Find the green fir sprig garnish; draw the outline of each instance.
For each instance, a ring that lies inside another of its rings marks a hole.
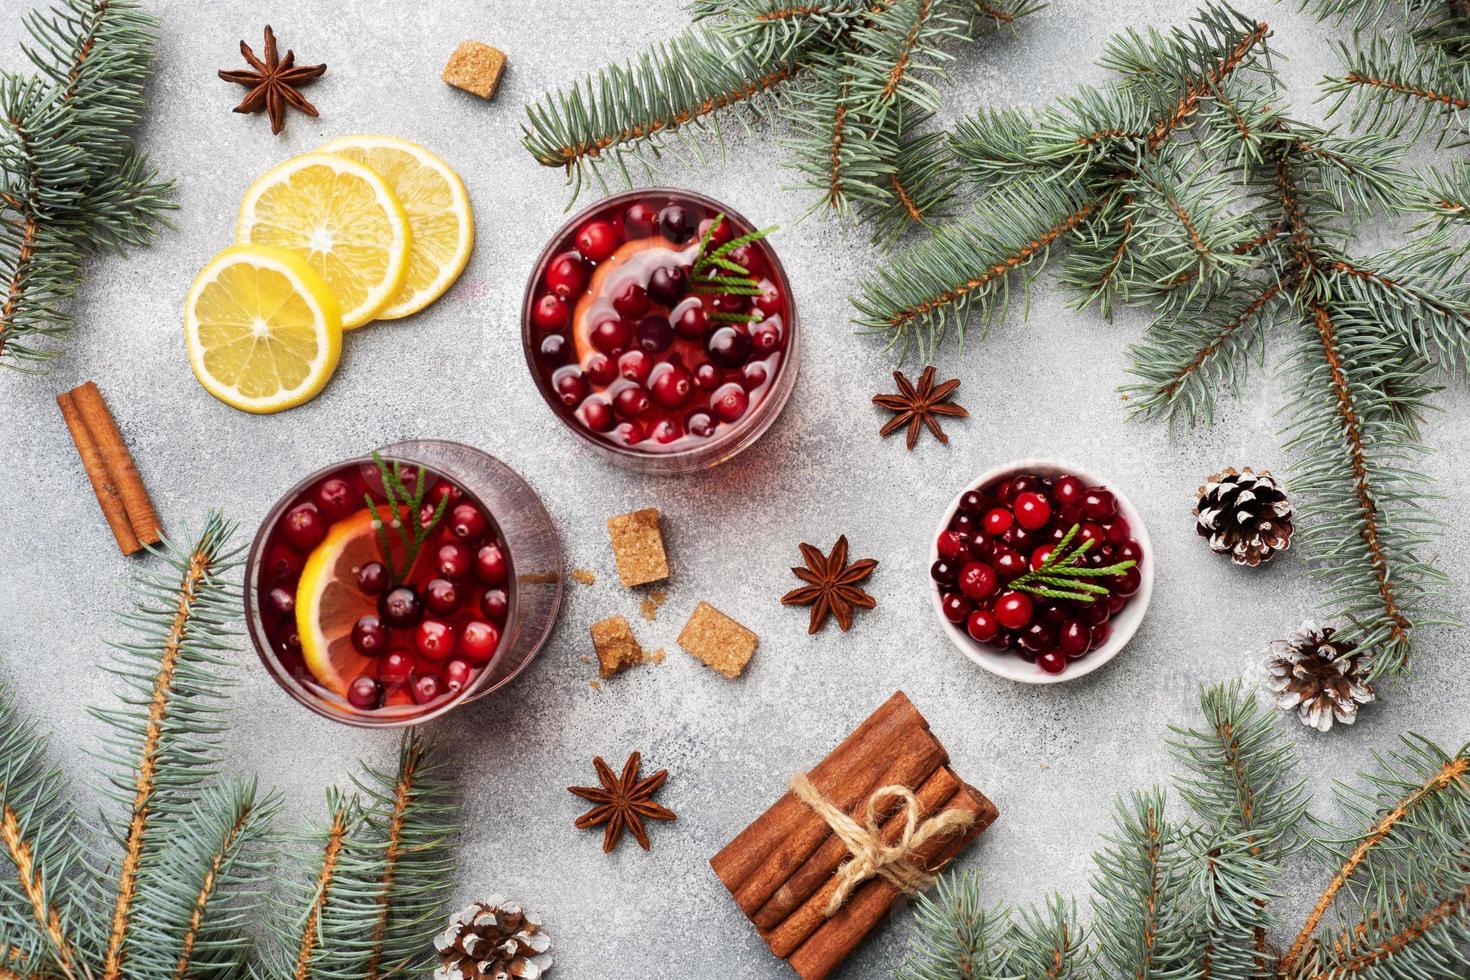
[[[1038,568],[1029,571],[1008,583],[1009,589],[1053,599],[1064,599],[1089,603],[1109,595],[1111,589],[1095,580],[1119,575],[1136,566],[1136,561],[1131,559],[1100,567],[1091,567],[1079,564],[1095,542],[1095,538],[1085,540],[1069,551],[1068,547],[1079,532],[1080,524],[1074,524],[1046,557]]]
[[[710,245],[714,235],[726,220],[724,213],[718,213],[700,238],[697,256],[691,272],[690,285],[692,293],[707,295],[726,295],[757,296],[761,294],[760,283],[749,270],[729,258],[730,254],[743,246],[763,239],[778,229],[775,225],[737,237],[711,250]],[[754,312],[743,313],[717,310],[710,313],[710,319],[723,322],[745,323],[761,319],[761,314]]]
[[[441,497],[429,521],[423,522],[421,509],[429,481],[422,467],[415,467],[414,490],[410,492],[403,480],[403,465],[396,460],[389,466],[375,450],[371,456],[380,474],[387,502],[395,516],[391,523],[396,532],[403,556],[400,568],[393,560],[390,535],[377,507],[369,495],[363,494],[372,518],[382,557],[392,583],[397,585],[406,579],[423,545],[442,520],[448,504],[448,494]],[[406,509],[408,515],[406,519],[400,515]]]

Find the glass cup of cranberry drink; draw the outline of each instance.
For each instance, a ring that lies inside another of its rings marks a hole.
[[[371,727],[420,723],[508,681],[531,660],[548,634],[561,598],[560,552],[550,520],[529,487],[501,462],[468,447],[430,440],[387,448],[378,456],[344,461],[313,474],[287,493],[268,515],[252,546],[246,572],[246,618],[258,652],[275,679],[300,702],[334,720]],[[516,578],[522,556],[551,571]],[[518,555],[509,538],[518,537],[528,555]],[[476,490],[506,506],[493,508]],[[514,514],[509,526],[496,516]]]
[[[599,453],[619,464],[645,472],[669,474],[691,472],[718,464],[750,445],[769,428],[790,396],[798,368],[798,323],[787,277],[774,251],[763,238],[731,245],[757,230],[739,214],[709,198],[686,191],[658,188],[616,194],[572,218],[552,239],[536,265],[524,295],[523,338],[529,366],[540,391],[557,415]],[[709,277],[748,278],[748,288],[727,291]]]
[[[1064,470],[1048,473],[1026,469],[986,481],[961,495],[951,517],[938,535],[930,575],[942,616],[970,641],[998,653],[1008,652],[1048,675],[1061,675],[1077,662],[1109,646],[1114,639],[1112,620],[1135,602],[1146,583],[1146,532],[1131,525],[1112,490]],[[1079,561],[1093,569],[1133,562],[1132,566],[1116,575],[1087,580],[1106,587],[1108,594],[1090,601],[1050,598],[1007,587],[1011,581],[1039,568],[1075,525],[1077,529],[1066,546],[1069,553],[1084,541],[1093,541]]]

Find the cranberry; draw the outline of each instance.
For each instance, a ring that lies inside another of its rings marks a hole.
[[[1111,636],[1111,627],[1109,622],[1103,621],[1092,626],[1090,632],[1090,649],[1095,650],[1100,648],[1106,644]]]
[[[1089,626],[1073,618],[1062,622],[1057,634],[1057,643],[1061,652],[1068,657],[1077,657],[1087,652],[1091,641],[1091,632]]]
[[[378,665],[378,679],[385,685],[395,686],[407,680],[411,674],[414,661],[413,655],[405,650],[390,650],[381,660]]]
[[[289,630],[281,640],[281,645],[285,652],[298,656],[301,654],[302,648],[300,637],[298,631],[294,628]]]
[[[594,385],[605,386],[611,383],[617,376],[616,363],[603,353],[596,352],[589,355],[583,367],[589,381]]]
[[[272,611],[279,615],[284,616],[293,614],[295,609],[295,592],[281,587],[273,587],[267,595],[267,604]]]
[[[1121,561],[1131,560],[1137,562],[1141,561],[1143,554],[1141,544],[1133,539],[1129,539],[1118,547],[1116,554],[1118,560]]]
[[[282,520],[282,533],[288,543],[299,550],[308,551],[314,548],[326,535],[328,528],[327,522],[316,505],[308,502],[300,504],[288,511]]]
[[[986,513],[981,524],[983,530],[986,535],[993,537],[999,536],[1011,528],[1014,518],[1010,511],[1002,508],[995,508]]]
[[[539,348],[539,355],[542,362],[548,366],[556,366],[565,362],[570,355],[569,345],[565,337],[559,333],[553,333],[543,338]]]
[[[358,677],[349,685],[347,699],[351,706],[360,710],[370,710],[378,708],[382,703],[383,689],[379,682],[370,676],[363,675]]]
[[[646,431],[642,424],[636,420],[627,420],[618,423],[614,428],[612,438],[617,442],[626,446],[632,446],[646,439]]]
[[[976,536],[967,542],[967,550],[969,555],[976,560],[985,562],[992,565],[998,547],[1003,547],[999,542],[980,536]]]
[[[305,559],[301,553],[279,541],[267,550],[265,561],[266,581],[290,580],[294,582],[299,575],[304,565]]]
[[[650,315],[639,321],[635,334],[636,343],[641,350],[651,354],[660,353],[668,349],[672,344],[675,336],[673,327],[666,317],[659,315]]]
[[[751,297],[739,294],[721,293],[711,297],[711,305],[718,311],[737,314],[747,314],[751,308]]]
[[[753,276],[766,272],[766,262],[757,244],[753,242],[748,242],[726,253],[725,258],[744,269],[748,273]]]
[[[738,368],[745,360],[750,350],[751,338],[745,331],[731,325],[722,325],[710,331],[704,342],[704,350],[714,364],[727,368]]]
[[[976,534],[979,522],[970,513],[959,512],[950,521],[950,528],[972,537]]]
[[[1135,565],[1115,577],[1109,583],[1110,591],[1117,596],[1128,597],[1136,594],[1141,585],[1141,573]]]
[[[1022,648],[1034,653],[1041,653],[1054,645],[1056,639],[1053,630],[1043,622],[1034,619],[1020,630],[1018,641]]]
[[[727,219],[720,219],[717,225],[714,218],[707,218],[700,221],[698,227],[698,235],[702,241],[707,239],[708,247],[715,248],[731,240],[733,235],[731,222]]]
[[[936,547],[941,558],[953,561],[958,559],[964,554],[966,546],[964,540],[957,532],[947,529],[938,536]]]
[[[361,504],[360,499],[355,500],[351,486],[344,479],[333,478],[324,482],[318,489],[316,494],[318,507],[332,521],[341,520],[358,509]]]
[[[952,562],[943,558],[939,558],[931,566],[930,574],[933,580],[942,585],[951,586],[955,583],[956,575],[956,568]]]
[[[649,388],[650,394],[654,402],[666,409],[677,409],[682,407],[688,400],[693,390],[693,380],[688,371],[680,367],[665,363],[655,368]]]
[[[631,239],[647,238],[652,234],[654,226],[658,219],[658,211],[649,203],[640,201],[631,205],[625,210],[623,218],[623,225],[626,238]]]
[[[446,663],[442,672],[442,676],[445,688],[451,693],[460,691],[467,685],[474,675],[474,667],[464,659],[457,658],[451,660]]]
[[[748,391],[754,391],[764,385],[768,378],[767,372],[764,366],[759,363],[752,362],[745,365],[741,368],[740,385]]]
[[[446,622],[435,619],[425,619],[418,625],[414,638],[415,648],[421,656],[434,661],[443,660],[454,651],[456,640],[454,628]]]
[[[462,577],[470,570],[471,554],[469,547],[459,541],[448,541],[440,546],[435,553],[434,567],[441,577],[455,579]]]
[[[721,421],[733,423],[744,415],[749,405],[749,396],[739,384],[728,384],[717,390],[712,397],[712,410]]]
[[[995,638],[999,630],[999,624],[993,612],[985,609],[979,609],[971,613],[967,620],[966,629],[971,638],[980,643],[986,643]]]
[[[1117,505],[1115,497],[1109,490],[1099,487],[1094,487],[1084,494],[1082,502],[1082,512],[1087,519],[1098,522],[1105,521],[1117,514]]]
[[[969,599],[980,600],[986,598],[994,592],[998,584],[995,570],[988,565],[978,562],[971,562],[961,567],[957,581],[960,589]]]
[[[364,656],[373,657],[379,656],[387,652],[390,639],[390,633],[377,616],[369,614],[358,618],[351,631],[351,643],[355,650]]]
[[[1080,612],[1080,618],[1086,625],[1093,626],[1107,621],[1110,614],[1105,602],[1089,602],[1082,605]]]
[[[1054,544],[1045,544],[1036,548],[1032,553],[1029,562],[1029,567],[1033,570],[1039,569],[1050,555],[1054,549]]]
[[[547,286],[551,293],[565,300],[581,293],[586,284],[586,271],[582,258],[575,252],[568,251],[556,255],[549,264],[546,275]]]
[[[594,262],[601,262],[612,256],[621,243],[621,237],[618,230],[611,222],[604,220],[592,220],[585,225],[577,232],[575,240],[578,251],[586,258]]]
[[[721,370],[709,362],[704,362],[696,367],[693,375],[696,385],[703,390],[711,391],[718,387],[723,381],[723,374]]]
[[[707,313],[698,299],[694,299],[686,304],[680,304],[679,308],[671,314],[673,327],[677,336],[684,340],[701,341],[709,324]]]
[[[613,308],[625,318],[635,318],[642,315],[648,307],[648,298],[646,289],[637,280],[627,279],[610,291]]]
[[[714,436],[717,425],[711,415],[704,411],[696,411],[690,415],[686,421],[686,430],[692,435],[702,438]]]
[[[478,577],[484,584],[495,586],[502,585],[506,581],[508,573],[508,565],[503,551],[498,545],[490,544],[480,548],[476,556],[475,570]]]
[[[1130,597],[1123,595],[1114,593],[1106,599],[1106,605],[1110,616],[1118,613],[1128,602]]]
[[[356,579],[359,589],[366,595],[380,595],[388,585],[388,574],[385,566],[381,562],[373,561],[364,564],[356,570]]]
[[[681,205],[669,204],[659,212],[658,219],[659,230],[663,237],[672,243],[678,245],[684,244],[694,235],[696,226],[688,211]]]
[[[568,303],[551,292],[542,296],[533,307],[532,318],[534,325],[544,331],[550,332],[565,328],[570,321],[571,309]]]
[[[611,406],[603,399],[593,396],[585,400],[577,411],[586,426],[593,431],[604,432],[608,431],[615,425]]]
[[[1015,549],[1024,552],[1031,550],[1039,539],[1038,531],[1029,530],[1018,523],[1012,526],[1000,539]]]
[[[632,338],[632,328],[628,322],[614,315],[609,314],[595,322],[590,331],[589,338],[593,346],[602,352],[612,355],[627,348]]]
[[[1038,491],[1042,486],[1040,478],[1034,474],[1019,474],[1011,479],[1004,489],[1003,498],[1006,503],[1013,504],[1021,494]]]
[[[487,665],[497,649],[500,637],[499,631],[494,625],[478,620],[472,620],[463,627],[460,643],[460,652],[472,663],[479,666]]]
[[[503,589],[493,588],[485,591],[481,598],[481,609],[485,616],[498,620],[503,620],[508,612],[508,596]]]
[[[423,599],[429,611],[437,615],[446,616],[454,612],[460,601],[460,595],[457,586],[450,579],[436,578],[431,580],[425,585]]]
[[[629,350],[617,357],[617,368],[619,376],[638,385],[642,385],[647,381],[654,362],[652,357],[642,350]]]
[[[762,279],[759,283],[760,294],[754,298],[754,305],[769,317],[781,311],[784,302],[784,298],[779,286],[769,279]]]
[[[1064,507],[1080,506],[1086,489],[1085,485],[1081,479],[1074,475],[1066,475],[1059,478],[1053,486],[1052,495],[1058,505]]]
[[[966,621],[973,608],[969,600],[959,593],[947,593],[942,596],[941,605],[944,616],[952,623],[959,624]]]
[[[1048,602],[1037,607],[1036,615],[1045,622],[1056,625],[1063,621],[1066,617],[1066,613],[1057,602]]]
[[[1034,531],[1043,528],[1050,520],[1052,512],[1050,504],[1044,496],[1034,491],[1018,494],[1013,504],[1013,509],[1016,522],[1023,528]]]
[[[418,622],[422,612],[421,600],[414,590],[404,585],[393,589],[379,599],[379,615],[383,623],[394,629],[402,629],[414,626]]]
[[[682,433],[678,425],[670,419],[664,419],[654,426],[651,437],[661,444],[667,445],[672,443],[681,437]]]
[[[1119,515],[1112,520],[1102,523],[1106,539],[1109,544],[1116,546],[1120,546],[1130,540],[1131,529],[1127,521]]]
[[[1019,630],[1028,624],[1031,619],[1033,607],[1030,597],[1024,593],[1008,591],[1001,595],[995,604],[994,611],[998,622],[1008,629]]]
[[[656,268],[650,276],[647,290],[650,297],[666,306],[672,307],[688,293],[689,289],[688,277],[681,267],[673,265]]]
[[[449,516],[448,526],[451,533],[459,539],[470,541],[476,540],[485,533],[488,525],[484,514],[474,503],[462,502],[453,507]]]
[[[649,397],[646,391],[640,386],[636,384],[631,384],[621,388],[614,397],[613,406],[618,415],[625,419],[635,418],[647,411],[649,407]]]
[[[1049,650],[1038,655],[1036,659],[1036,665],[1048,674],[1059,674],[1066,668],[1067,658],[1058,650]]]
[[[412,698],[416,704],[422,705],[432,702],[441,695],[441,683],[437,675],[430,673],[420,673],[413,676],[408,686]]]
[[[961,496],[959,508],[961,512],[973,514],[977,513],[984,509],[985,505],[985,498],[978,492],[973,490],[965,493]]]
[[[1026,560],[1017,552],[1008,548],[998,547],[992,552],[992,560],[994,569],[1002,579],[1009,581],[1025,573],[1027,566]]]
[[[563,404],[570,408],[575,408],[587,396],[588,388],[583,372],[574,365],[567,365],[558,369],[552,376],[552,387]]]

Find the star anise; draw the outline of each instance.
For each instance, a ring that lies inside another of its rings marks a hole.
[[[642,820],[649,819],[671,821],[676,819],[676,814],[651,800],[651,796],[667,780],[668,773],[666,769],[640,780],[641,754],[635,751],[626,762],[621,777],[616,776],[600,756],[592,760],[602,787],[568,787],[570,793],[597,805],[574,821],[574,825],[582,830],[605,824],[603,852],[611,852],[618,844],[625,829],[630,832],[644,850],[650,849],[650,842]]]
[[[326,64],[296,66],[294,51],[288,50],[283,59],[278,56],[277,42],[271,26],[267,25],[264,31],[264,60],[259,59],[245,41],[240,42],[241,54],[253,70],[219,70],[218,75],[221,79],[247,87],[250,91],[234,111],[240,113],[254,113],[264,109],[270,118],[272,134],[279,134],[285,126],[286,105],[290,105],[309,116],[318,117],[318,109],[297,90],[322,76],[326,70]]]
[[[807,566],[790,569],[796,576],[809,584],[791,591],[782,597],[781,602],[787,605],[812,605],[808,633],[814,634],[823,627],[829,616],[835,617],[840,629],[845,632],[851,628],[855,608],[875,608],[877,600],[857,585],[871,575],[878,565],[876,560],[864,559],[848,564],[848,541],[844,535],[839,537],[830,554],[825,556],[814,546],[804,543],[799,546]]]
[[[899,388],[899,394],[876,394],[872,400],[874,404],[896,413],[880,430],[880,436],[886,437],[907,425],[907,449],[912,450],[918,441],[921,425],[926,426],[939,442],[947,444],[948,440],[938,421],[939,416],[961,418],[969,416],[967,410],[948,401],[961,382],[955,378],[935,386],[936,368],[928,365],[920,376],[917,387],[900,371],[894,371],[893,376]]]

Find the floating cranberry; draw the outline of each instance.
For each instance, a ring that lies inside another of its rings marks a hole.
[[[1095,650],[1100,648],[1106,644],[1111,636],[1111,628],[1110,623],[1105,620],[1092,626],[1090,632],[1091,643],[1090,644],[1090,649]]]
[[[651,434],[652,438],[659,443],[665,445],[673,443],[683,435],[677,423],[668,419],[664,419],[656,424]]]
[[[1049,543],[1037,547],[1032,553],[1029,562],[1029,567],[1033,570],[1039,569],[1054,550],[1054,544]]]
[[[556,366],[565,362],[569,355],[569,345],[565,337],[557,332],[543,338],[538,349],[540,359],[546,366]]]
[[[647,290],[650,297],[666,306],[672,307],[688,293],[689,289],[688,277],[681,267],[674,265],[668,265],[654,270],[650,277]]]
[[[456,658],[446,662],[441,676],[446,690],[452,694],[465,688],[473,677],[475,672],[474,668],[467,660]]]
[[[648,390],[653,401],[663,408],[674,410],[681,408],[686,404],[693,390],[693,380],[688,371],[680,367],[665,363],[655,368]]]
[[[694,236],[696,226],[688,211],[681,205],[671,204],[666,206],[659,212],[658,221],[660,234],[674,245],[682,245]]]
[[[626,349],[632,338],[632,328],[628,322],[612,314],[607,314],[593,324],[589,336],[590,341],[597,350],[612,355]]]
[[[437,615],[444,616],[452,614],[460,603],[460,588],[452,581],[442,578],[431,579],[424,587],[423,600],[429,611]]]
[[[570,320],[571,309],[569,304],[555,294],[547,293],[542,296],[533,307],[532,319],[535,326],[544,331],[550,332],[565,328]]]
[[[748,391],[754,391],[764,385],[768,379],[768,375],[764,366],[759,363],[754,362],[745,364],[741,369],[740,384]]]
[[[1066,668],[1067,657],[1057,650],[1049,650],[1039,654],[1036,658],[1036,665],[1048,674],[1059,674]]]
[[[265,559],[265,581],[289,580],[294,583],[304,566],[305,558],[301,553],[283,543],[277,542],[268,548]]]
[[[662,353],[672,345],[675,335],[673,326],[666,317],[659,315],[650,315],[639,321],[635,334],[636,343],[641,350],[650,354]]]
[[[460,539],[470,541],[476,540],[485,533],[488,525],[485,515],[475,504],[462,502],[453,507],[449,514],[448,528],[453,535]]]
[[[745,331],[731,325],[722,325],[710,331],[704,342],[704,350],[714,364],[727,368],[738,368],[745,360],[750,350],[751,338]]]
[[[936,544],[937,551],[942,558],[952,561],[959,559],[965,553],[966,545],[964,539],[956,532],[952,530],[946,530],[939,534]]]
[[[1023,528],[1034,531],[1043,528],[1050,520],[1052,512],[1050,504],[1044,496],[1035,492],[1026,492],[1018,495],[1013,503],[1013,510],[1016,522]]]
[[[782,310],[784,303],[784,297],[779,286],[769,279],[765,278],[760,280],[758,286],[760,292],[754,299],[754,306],[767,316],[773,316]]]
[[[999,624],[993,612],[986,609],[978,609],[971,613],[966,622],[966,629],[971,638],[980,643],[986,643],[995,638],[999,630]]]
[[[1082,502],[1082,513],[1089,520],[1099,522],[1111,519],[1117,512],[1117,504],[1116,499],[1112,492],[1102,487],[1095,487],[1090,489],[1084,494]]]
[[[717,424],[709,413],[702,411],[696,411],[690,415],[686,421],[685,428],[690,434],[701,438],[708,438],[715,434]]]
[[[618,415],[625,419],[632,419],[638,417],[649,409],[649,398],[647,392],[640,386],[636,384],[631,384],[618,391],[614,398],[613,406]]]
[[[1075,619],[1069,619],[1062,622],[1057,632],[1057,644],[1060,651],[1068,657],[1079,657],[1088,651],[1091,641],[1091,634],[1090,627]]]
[[[316,495],[319,508],[331,521],[341,520],[357,510],[362,504],[360,497],[355,498],[352,489],[347,481],[339,478],[333,478],[326,481],[319,487]]]
[[[584,424],[591,430],[601,432],[611,431],[615,423],[611,407],[604,399],[593,396],[586,399],[579,408],[578,413]]]
[[[941,605],[944,616],[952,623],[959,624],[965,622],[972,610],[972,603],[961,594],[951,592],[942,596]]]
[[[301,551],[309,551],[322,541],[328,531],[328,523],[317,506],[310,502],[300,504],[290,509],[282,520],[282,534],[289,544]]]
[[[961,567],[957,581],[959,589],[968,597],[975,600],[985,599],[995,591],[998,583],[996,572],[991,566],[978,562],[971,562]]]
[[[605,386],[611,383],[617,376],[616,363],[603,353],[593,353],[587,359],[583,368],[588,379],[593,385]]]
[[[455,631],[452,625],[437,619],[424,619],[417,627],[414,637],[415,650],[423,657],[437,662],[446,658],[454,651],[456,643]]]
[[[588,390],[586,378],[581,370],[573,365],[566,365],[556,371],[552,377],[552,385],[562,403],[570,408],[575,408],[587,396]]]
[[[611,257],[622,242],[620,232],[611,222],[604,220],[593,220],[584,225],[577,233],[575,240],[578,250],[585,258],[594,262],[601,262]]]
[[[751,297],[740,294],[726,293],[713,295],[710,301],[715,310],[728,313],[739,314],[748,313],[752,306]]]
[[[383,690],[379,682],[370,676],[363,675],[358,677],[349,685],[347,700],[355,708],[362,710],[370,710],[378,708],[382,704]]]
[[[641,350],[628,350],[617,358],[617,367],[619,376],[627,380],[640,385],[647,381],[654,362],[650,355]]]
[[[385,625],[394,629],[402,629],[411,627],[417,624],[422,614],[422,603],[417,593],[411,587],[399,586],[388,592],[380,598],[378,603],[379,615]]]
[[[707,218],[700,221],[698,227],[698,236],[703,241],[707,239],[708,247],[715,248],[731,240],[733,236],[732,223],[726,218],[721,218],[717,225],[714,218]]]
[[[623,223],[625,237],[630,240],[650,237],[659,216],[658,211],[652,205],[641,201],[630,205],[624,212]]]
[[[380,595],[388,585],[388,576],[386,568],[381,562],[372,561],[364,564],[356,569],[355,577],[359,588],[365,595],[373,596]]]
[[[448,541],[440,546],[435,553],[434,566],[440,576],[452,579],[456,579],[466,575],[470,568],[472,554],[469,547],[459,541]]]
[[[504,620],[508,610],[508,595],[503,589],[491,588],[484,592],[480,601],[480,606],[484,615],[496,620]]]
[[[612,434],[613,441],[625,446],[632,446],[644,440],[648,436],[644,427],[637,419],[630,419],[617,423]]]
[[[1027,560],[1017,552],[1004,546],[998,546],[992,552],[992,562],[994,569],[1003,580],[1009,581],[1025,573],[1028,567]]]
[[[1001,625],[1011,630],[1019,630],[1030,622],[1033,611],[1031,598],[1023,592],[1007,591],[1000,596],[994,607],[996,618]]]
[[[497,586],[504,584],[508,575],[508,564],[503,550],[496,544],[487,544],[478,550],[475,560],[475,569],[477,577],[486,585]]]
[[[414,659],[412,654],[404,650],[391,650],[379,661],[377,675],[379,680],[385,685],[394,686],[401,684],[409,678],[413,669]]]
[[[749,395],[739,384],[727,384],[714,392],[711,403],[712,410],[722,422],[733,423],[744,415],[749,405]]]
[[[481,666],[489,663],[497,648],[500,638],[499,630],[493,625],[479,620],[472,620],[463,627],[459,646],[460,652],[473,664]]]
[[[694,341],[701,341],[708,327],[708,315],[699,299],[692,299],[683,303],[671,314],[673,327],[678,337],[685,340]]]
[[[930,572],[932,580],[944,586],[951,586],[955,584],[957,571],[953,561],[941,557],[932,564]]]
[[[739,266],[752,276],[758,276],[764,274],[767,270],[767,264],[758,246],[753,242],[748,242],[726,253],[725,257],[730,261]]]
[[[995,537],[1003,534],[1012,527],[1014,517],[1011,511],[1001,508],[995,508],[986,513],[982,521],[981,527],[987,536]]]
[[[357,652],[368,657],[377,657],[387,652],[390,639],[390,634],[388,629],[377,616],[369,614],[360,617],[353,626],[351,633],[351,644]]]
[[[707,361],[698,365],[694,370],[693,377],[696,385],[703,390],[712,391],[723,383],[723,371]]]
[[[423,705],[435,700],[442,694],[442,686],[439,678],[436,674],[428,673],[418,673],[413,676],[408,686],[409,693],[416,704]]]
[[[648,308],[648,298],[646,289],[637,280],[627,279],[611,291],[612,305],[617,312],[624,317],[631,319],[641,316]]]
[[[267,595],[267,606],[278,615],[285,616],[293,614],[295,609],[295,592],[281,587],[273,587]]]

